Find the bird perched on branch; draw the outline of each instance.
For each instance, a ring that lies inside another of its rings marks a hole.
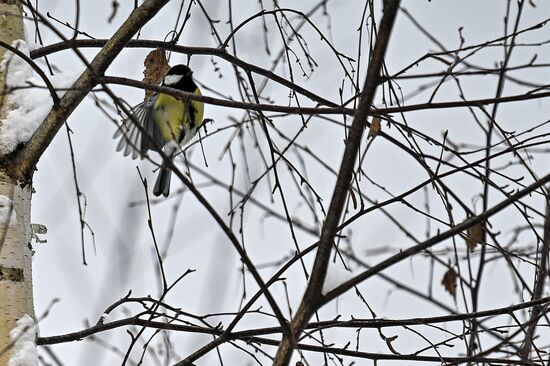
[[[122,124],[114,135],[114,139],[121,138],[117,146],[117,151],[124,150],[124,156],[132,155],[133,160],[139,156],[144,157],[148,150],[163,151],[170,161],[174,160],[175,155],[192,139],[203,123],[204,104],[198,101],[190,100],[185,100],[162,93],[156,93],[131,109],[131,115],[123,120]],[[169,69],[164,78],[161,85],[196,94],[201,96],[201,91],[193,81],[191,69],[184,65],[176,65]],[[163,160],[153,190],[155,196],[163,195],[167,198],[170,188],[171,171],[167,162]],[[141,128],[135,124],[140,124]]]

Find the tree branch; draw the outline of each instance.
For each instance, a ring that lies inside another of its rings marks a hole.
[[[542,246],[539,259],[539,265],[536,272],[534,289],[532,297],[532,302],[541,299],[544,289],[545,280],[548,275],[547,269],[548,267],[548,258],[550,251],[550,201],[549,197],[546,197],[546,213],[544,221],[543,239],[541,244]],[[548,307],[548,304],[541,304],[532,308],[527,330],[525,336],[522,346],[520,350],[519,354],[522,359],[528,359],[533,345],[533,341],[538,321]]]
[[[230,54],[222,48],[196,47],[191,47],[175,45],[174,43],[154,40],[132,40],[125,46],[129,48],[161,48],[170,51],[188,55],[201,55],[216,56],[221,58],[236,66],[241,67],[243,70],[256,73],[270,79],[299,93],[320,104],[332,107],[338,107],[338,104],[321,97],[302,87],[278,75],[273,72],[242,60]],[[107,40],[95,39],[82,39],[76,40],[72,39],[66,41],[53,44],[38,49],[31,52],[31,58],[37,58],[46,56],[59,51],[74,48],[100,47],[106,44]]]
[[[399,5],[399,0],[385,2],[384,11],[375,45],[369,64],[366,78],[358,108],[348,134],[346,145],[334,191],[325,222],[322,229],[320,241],[310,279],[301,303],[291,324],[291,334],[283,337],[278,349],[273,365],[278,366],[288,365],[294,348],[296,339],[318,307],[322,289],[325,279],[332,247],[348,192],[365,125],[377,87],[379,83],[380,72]]]
[[[246,62],[218,48],[177,46],[169,42],[150,40],[131,40],[125,47],[148,48],[163,48],[167,50],[188,55],[207,55],[220,57],[246,71],[250,71],[266,77],[303,95],[310,99],[328,107],[310,108],[281,106],[266,104],[245,103],[195,95],[187,93],[186,97],[193,100],[199,100],[209,104],[252,110],[304,114],[344,114],[353,116],[356,111],[352,108],[346,108],[315,94],[287,80],[268,70]],[[384,108],[375,108],[372,113],[383,114],[397,113],[431,109],[442,109],[468,107],[476,107],[495,104],[546,98],[550,97],[550,92],[527,93],[513,95],[497,98],[487,98],[457,101],[420,103],[402,106],[392,106]],[[62,50],[74,48],[100,47],[105,44],[107,40],[96,40],[88,39],[70,40],[53,44],[31,51],[31,58],[33,59],[46,56]],[[130,86],[157,91],[161,91],[160,86],[150,85],[131,79],[115,77],[107,77],[104,82]],[[385,82],[393,77],[379,78],[379,82]],[[184,96],[184,91],[180,94],[172,93],[172,95]]]
[[[35,167],[40,157],[51,142],[59,129],[66,120],[79,104],[97,83],[97,77],[103,75],[107,68],[139,29],[146,24],[169,0],[147,0],[132,12],[128,18],[106,44],[67,93],[60,100],[58,106],[53,108],[23,149],[14,152],[15,156],[7,159],[3,162],[12,176],[22,181],[29,181]]]
[[[549,173],[532,184],[510,196],[498,204],[478,215],[471,217],[459,224],[454,226],[450,229],[423,242],[400,252],[383,261],[357,276],[347,281],[323,296],[322,301],[325,304],[339,296],[357,284],[376,274],[396,263],[402,260],[418,253],[442,241],[467,230],[469,228],[481,222],[485,221],[490,217],[499,212],[510,205],[517,203],[518,200],[534,191],[550,181],[550,175]]]

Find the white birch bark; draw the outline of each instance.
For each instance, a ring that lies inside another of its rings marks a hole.
[[[0,167],[0,366],[7,366],[11,355],[11,341],[9,333],[15,326],[17,320],[27,314],[34,318],[32,286],[31,259],[32,255],[31,244],[31,224],[30,220],[31,190],[30,184],[23,187],[16,181],[11,178]],[[10,44],[17,39],[24,39],[24,33],[21,9],[15,0],[0,0],[0,40],[5,43]],[[0,73],[0,127],[10,105],[6,101],[8,92],[5,88],[5,76]],[[4,54],[6,50],[0,46],[0,59]]]

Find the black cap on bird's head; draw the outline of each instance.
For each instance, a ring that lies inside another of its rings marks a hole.
[[[192,71],[188,66],[181,64],[179,64],[172,67],[171,67],[167,73],[167,75],[182,75],[186,76],[187,75],[191,76],[192,72]]]
[[[173,66],[169,69],[165,76],[161,85],[173,87],[179,89],[192,92],[197,88],[192,79],[193,72],[188,66],[181,64]]]

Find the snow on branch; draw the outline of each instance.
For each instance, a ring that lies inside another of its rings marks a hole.
[[[7,51],[0,63],[0,69],[6,76],[6,88],[8,96],[7,101],[9,105],[7,116],[0,126],[0,154],[5,155],[15,150],[19,145],[28,141],[53,107],[52,96],[43,78],[36,72],[28,61],[11,51]],[[65,89],[69,88],[83,71],[58,73],[49,77],[49,82],[57,89],[57,95],[62,96]],[[23,40],[13,42],[12,47],[28,57],[30,48]]]

